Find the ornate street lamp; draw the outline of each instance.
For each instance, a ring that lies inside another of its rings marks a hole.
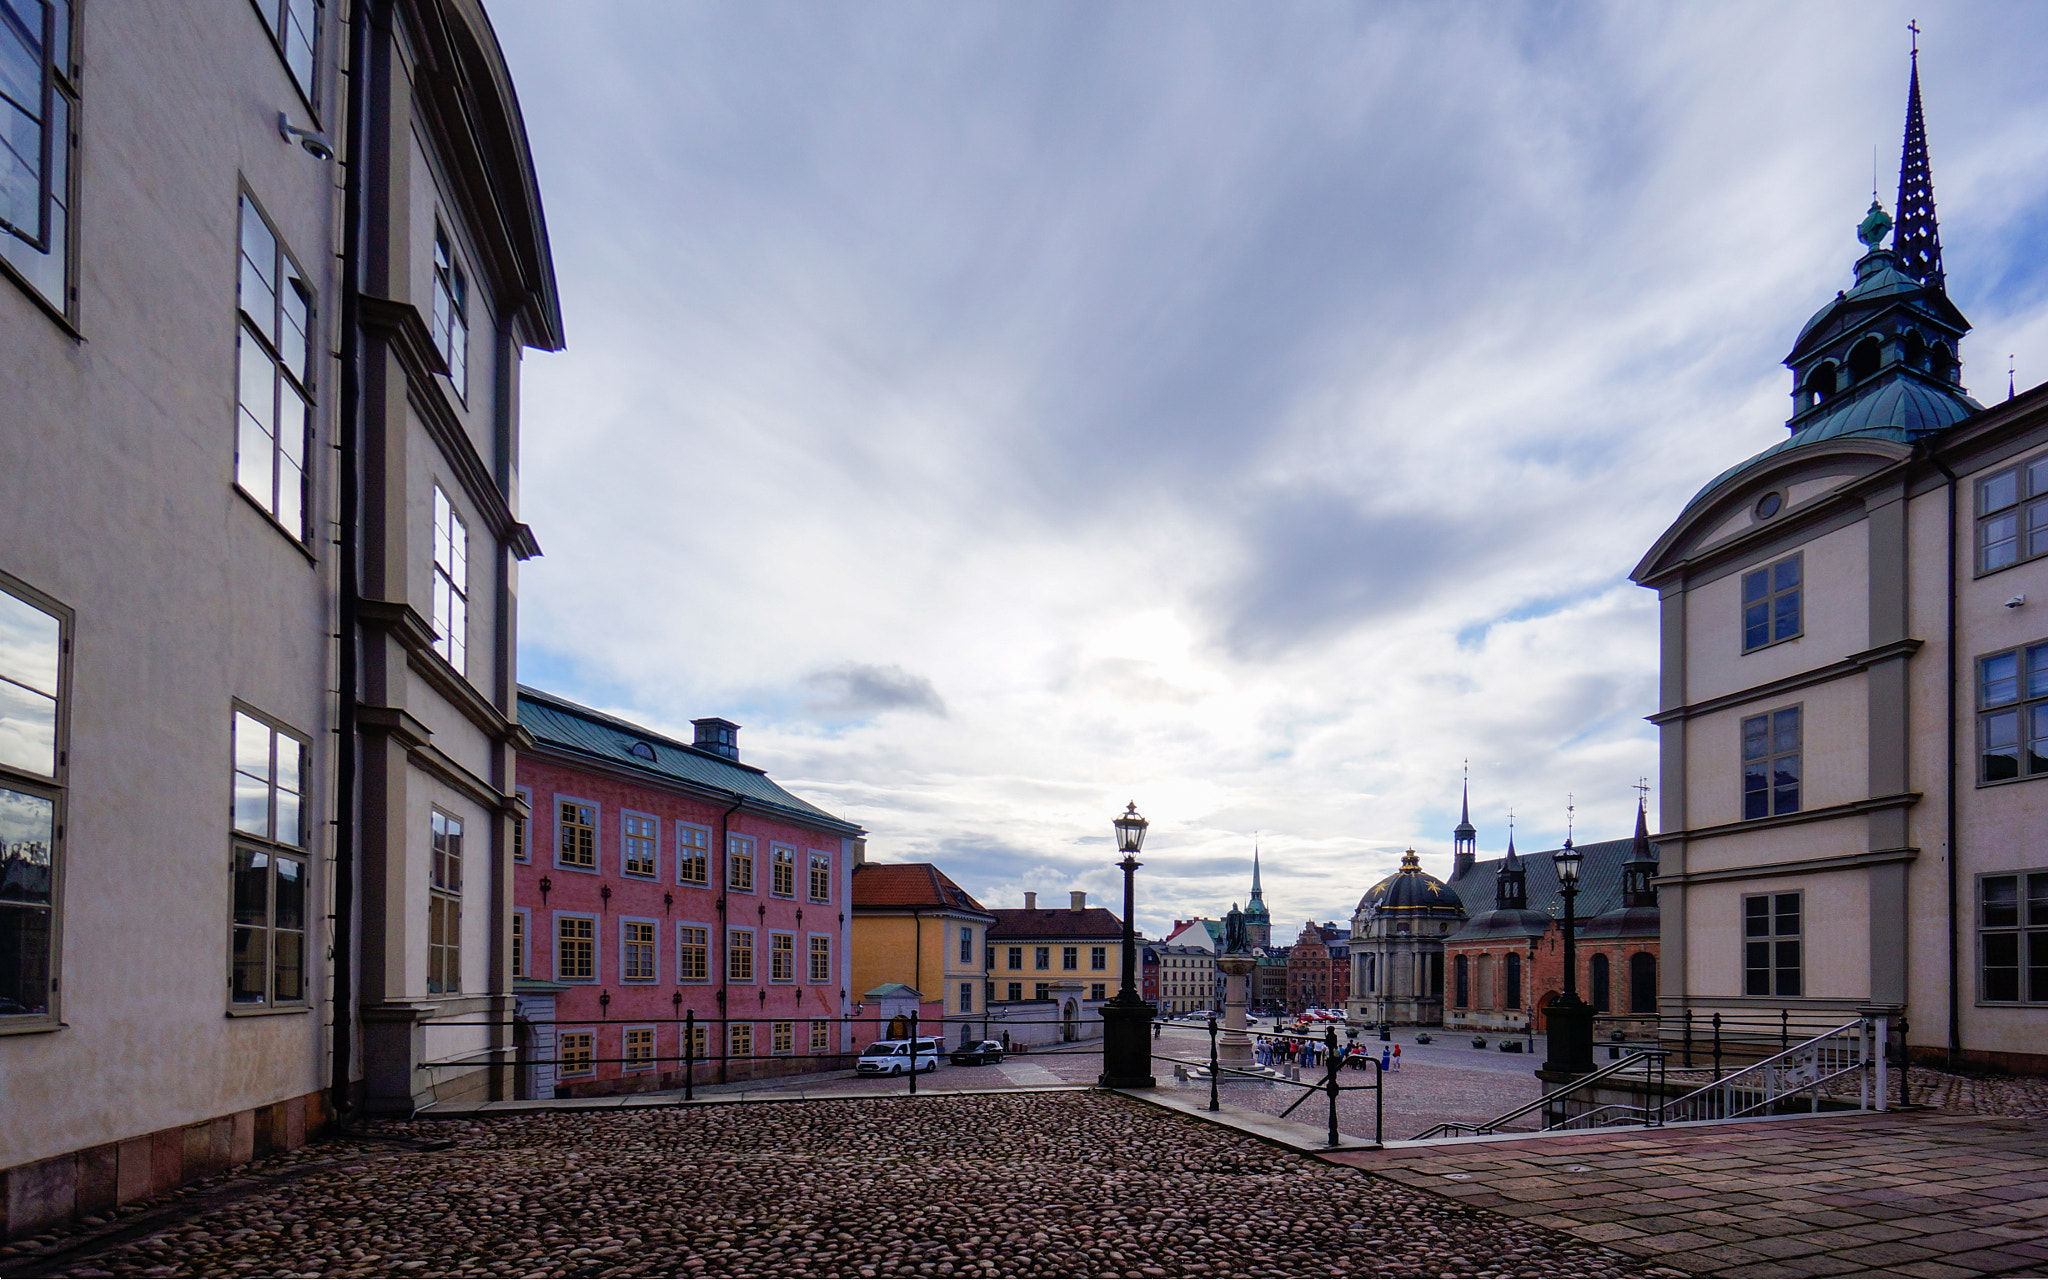
[[[1569,836],[1553,857],[1564,902],[1563,931],[1563,994],[1547,1009],[1549,1056],[1543,1067],[1547,1071],[1576,1074],[1593,1071],[1593,1024],[1596,1011],[1579,997],[1576,988],[1576,936],[1575,904],[1583,858]]]
[[[1142,864],[1137,861],[1149,825],[1132,804],[1113,823],[1118,849],[1124,856],[1119,865],[1124,877],[1123,940],[1120,992],[1100,1008],[1104,1023],[1103,1069],[1098,1082],[1107,1088],[1155,1088],[1157,1080],[1150,1074],[1150,1025],[1155,1008],[1143,1000],[1137,988],[1137,961],[1134,919],[1135,908],[1134,873]]]

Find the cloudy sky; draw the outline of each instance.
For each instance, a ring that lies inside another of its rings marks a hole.
[[[1278,933],[1348,913],[1410,844],[1442,875],[1466,758],[1483,852],[1502,846],[1511,807],[1524,850],[1559,841],[1570,794],[1586,837],[1626,835],[1639,775],[1654,775],[1654,601],[1625,575],[1694,490],[1718,471],[1783,437],[1790,377],[1778,364],[1803,320],[1850,280],[1875,152],[1886,207],[1896,193],[1909,16],[1919,17],[1934,174],[1951,294],[1973,320],[1965,378],[1980,400],[2048,378],[2048,7],[1919,3],[1703,5],[1029,2],[593,3],[493,0],[541,172],[571,347],[526,365],[523,509],[546,550],[523,577],[521,674],[529,682],[685,737],[697,715],[740,721],[743,755],[804,796],[869,828],[874,858],[935,861],[988,906],[1118,892],[1108,821],[1132,798],[1153,823],[1141,885],[1141,928],[1243,899],[1256,837]]]

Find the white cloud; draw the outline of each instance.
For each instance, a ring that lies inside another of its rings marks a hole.
[[[547,550],[522,583],[525,678],[661,726],[717,714],[745,723],[745,756],[813,800],[868,826],[879,858],[931,858],[991,905],[1076,886],[1114,900],[1108,820],[1131,798],[1155,821],[1142,881],[1144,927],[1242,900],[1257,830],[1278,932],[1341,917],[1410,843],[1443,869],[1461,759],[1471,758],[1482,847],[1498,848],[1513,804],[1526,849],[1557,839],[1567,792],[1595,837],[1627,831],[1637,776],[1654,773],[1655,603],[1624,574],[1707,478],[1781,437],[1788,378],[1776,364],[1802,320],[1847,281],[1875,142],[1889,205],[1904,104],[1903,6],[1155,6],[1135,4],[617,5],[563,23],[554,4],[495,2],[541,169],[572,347],[526,365],[523,503]],[[2048,372],[2043,87],[2032,61],[2048,12],[2022,5],[1923,10],[1930,131],[1951,287],[1999,353],[1973,341],[1973,385],[1988,398],[2010,352]]]

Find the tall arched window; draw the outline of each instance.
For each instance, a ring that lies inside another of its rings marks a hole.
[[[1596,1013],[1609,1013],[1611,1006],[1611,981],[1609,957],[1603,953],[1595,953],[1590,960],[1590,975],[1591,1001]]]
[[[1510,951],[1505,958],[1504,969],[1504,994],[1503,1007],[1510,1010],[1522,1008],[1521,983],[1522,976],[1520,953]]]
[[[1630,1012],[1636,1014],[1651,1014],[1657,1011],[1657,962],[1655,956],[1647,952],[1639,952],[1630,957],[1629,975]]]
[[[1455,957],[1454,972],[1454,994],[1456,1008],[1469,1008],[1469,984],[1468,957],[1462,954]]]
[[[1927,348],[1922,336],[1915,330],[1908,329],[1905,333],[1902,341],[1904,361],[1909,367],[1925,371],[1929,366]]]
[[[1814,368],[1808,375],[1805,385],[1807,392],[1812,395],[1815,405],[1824,404],[1835,395],[1838,387],[1837,366],[1831,362],[1823,362]]]
[[[1865,337],[1853,347],[1848,358],[1848,368],[1852,381],[1859,382],[1875,374],[1881,363],[1881,347],[1876,337]]]

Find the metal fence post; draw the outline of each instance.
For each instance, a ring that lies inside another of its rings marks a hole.
[[[909,1033],[910,1066],[908,1092],[911,1097],[917,1093],[918,1057],[917,1052],[919,1011],[914,1007],[909,1015],[908,1027]]]
[[[1899,1089],[1899,1104],[1902,1108],[1909,1105],[1909,1094],[1907,1077],[1910,1055],[1907,1042],[1908,1020],[1903,1014],[1897,1019],[1900,1038],[1898,1061]]]
[[[1789,1010],[1781,1007],[1781,1051],[1789,1048]]]
[[[1218,1053],[1218,1027],[1215,1019],[1212,1015],[1208,1020],[1208,1032],[1210,1044],[1210,1111],[1215,1112],[1220,1111],[1219,1083],[1220,1073],[1220,1063]]]
[[[1339,1145],[1338,1103],[1339,1098],[1337,1040],[1335,1029],[1330,1027],[1326,1032],[1326,1046],[1327,1068],[1326,1086],[1329,1102],[1328,1145],[1332,1147]]]
[[[1693,1014],[1691,1008],[1686,1008],[1683,1014],[1684,1053],[1683,1067],[1689,1070],[1693,1067],[1692,1046],[1692,1034]]]
[[[1721,1077],[1722,1063],[1722,1041],[1721,1037],[1722,1015],[1717,1011],[1712,1018],[1712,1052],[1714,1077],[1717,1081]]]
[[[695,1027],[694,1010],[685,1013],[684,1029],[685,1101],[694,1101],[694,1072],[695,1060],[694,1053]]]

